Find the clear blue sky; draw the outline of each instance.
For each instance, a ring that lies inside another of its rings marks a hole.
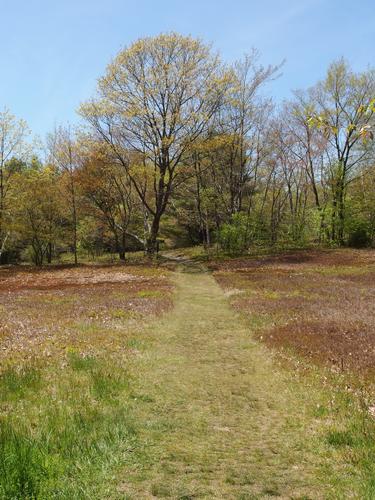
[[[54,127],[54,123],[78,121],[75,111],[80,103],[93,93],[97,77],[103,73],[108,62],[121,48],[139,37],[167,31],[175,31],[200,37],[213,44],[227,61],[239,58],[254,46],[262,53],[262,62],[275,64],[286,58],[282,77],[270,85],[269,92],[279,101],[289,96],[292,89],[308,87],[324,76],[328,63],[344,55],[356,70],[364,69],[369,65],[375,65],[375,4],[373,0],[205,0],[0,0],[0,108],[9,107],[13,113],[26,119],[34,132],[43,136]]]

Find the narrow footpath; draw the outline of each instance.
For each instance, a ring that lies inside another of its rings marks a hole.
[[[134,409],[146,458],[139,466],[131,466],[123,472],[119,489],[123,498],[143,499],[164,497],[185,499],[202,498],[249,499],[278,497],[300,499],[339,498],[331,491],[330,478],[331,457],[325,457],[325,450],[317,447],[320,421],[314,417],[311,409],[314,405],[313,397],[291,374],[277,366],[269,352],[252,338],[249,326],[229,305],[224,294],[210,274],[185,265],[183,271],[175,273],[177,291],[174,309],[149,327],[143,334],[145,347],[138,356],[136,384],[137,392],[142,395]]]

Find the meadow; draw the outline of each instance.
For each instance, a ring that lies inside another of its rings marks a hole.
[[[0,357],[1,363],[0,390],[1,417],[0,462],[0,498],[106,498],[109,490],[108,477],[124,455],[131,454],[136,442],[134,426],[129,408],[138,395],[131,391],[130,361],[139,354],[142,345],[137,335],[149,318],[162,314],[171,307],[171,285],[164,271],[148,267],[99,266],[59,266],[41,270],[26,266],[0,269],[1,339]]]
[[[292,2],[280,13],[277,5],[259,10],[252,2],[234,2],[223,17],[216,4],[196,6],[163,0],[157,6],[126,2],[67,2],[2,10],[5,46],[0,101],[0,500],[193,499],[375,499],[375,70],[370,63],[373,8],[343,8],[340,2]],[[350,26],[352,37],[342,37],[343,26]]]
[[[229,296],[233,307],[246,313],[257,325],[258,337],[272,347],[276,347],[286,352],[293,352],[319,364],[328,365],[334,370],[343,371],[354,371],[373,379],[375,364],[375,338],[373,334],[375,325],[375,253],[370,250],[319,250],[290,252],[286,254],[249,259],[232,259],[215,266],[214,275]]]
[[[309,250],[233,258],[217,256],[207,260],[198,248],[186,258],[187,251],[170,252],[155,264],[56,266],[6,266],[0,269],[0,361],[0,499],[99,498],[177,498],[182,499],[205,498],[259,499],[272,497],[301,499],[334,498],[374,498],[375,428],[373,357],[375,349],[372,334],[375,285],[375,253],[370,250]]]

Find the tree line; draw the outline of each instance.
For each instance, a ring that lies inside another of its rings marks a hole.
[[[0,263],[29,259],[38,265],[51,261],[64,252],[72,251],[76,264],[82,251],[95,255],[108,251],[117,253],[122,260],[130,249],[143,249],[152,256],[163,241],[179,245],[203,244],[208,248],[214,244],[231,253],[240,253],[255,245],[306,244],[313,242],[328,245],[372,245],[375,240],[375,180],[373,131],[375,107],[375,73],[372,68],[356,74],[343,59],[331,64],[323,81],[306,90],[294,92],[292,99],[277,107],[264,91],[267,82],[279,77],[281,66],[262,66],[256,50],[232,65],[225,64],[215,52],[200,40],[173,33],[141,39],[121,51],[108,66],[104,76],[99,79],[96,94],[79,108],[82,125],[74,130],[68,126],[59,126],[46,137],[42,153],[36,154],[27,124],[6,110],[0,113]]]

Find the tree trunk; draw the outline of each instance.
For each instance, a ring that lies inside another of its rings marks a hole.
[[[7,240],[9,236],[9,231],[4,237],[2,241],[0,240],[0,263],[1,265],[2,257],[3,253],[5,252],[6,244]],[[0,237],[1,239],[1,231],[0,233]]]
[[[146,242],[146,250],[147,254],[151,256],[156,254],[158,250],[158,244],[157,240],[159,232],[160,222],[160,216],[162,215],[157,214],[154,218],[151,226],[151,230]]]
[[[78,242],[77,231],[78,220],[77,215],[76,197],[75,186],[71,171],[69,171],[70,179],[71,200],[72,206],[72,211],[73,233],[73,242],[74,260],[74,264],[77,265],[78,263],[77,242]]]
[[[344,221],[345,217],[344,206],[344,195],[342,187],[340,187],[339,197],[338,204],[338,229],[337,233],[338,239],[339,244],[342,246],[344,245]]]
[[[51,264],[52,260],[52,244],[53,243],[49,242],[47,248],[47,260],[48,264]]]
[[[78,264],[77,245],[77,223],[76,210],[74,206],[74,215],[73,219],[74,229],[73,239],[74,257],[74,262],[76,266]]]
[[[124,231],[122,232],[121,241],[121,245],[119,249],[119,258],[121,261],[125,261],[126,259],[125,251],[126,243],[126,235]]]

